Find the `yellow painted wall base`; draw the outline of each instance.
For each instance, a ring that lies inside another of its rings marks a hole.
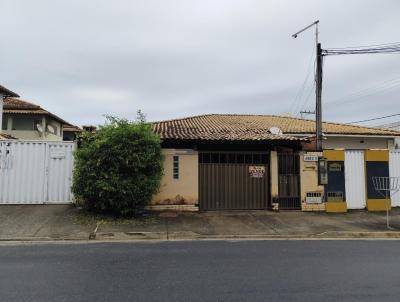
[[[325,203],[326,212],[333,213],[343,213],[347,212],[347,203],[345,202],[334,202],[330,201]]]
[[[368,199],[367,202],[367,207],[368,211],[386,211],[386,206],[388,205],[390,211],[391,207],[391,203],[390,199]]]

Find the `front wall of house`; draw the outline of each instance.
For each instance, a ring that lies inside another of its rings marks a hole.
[[[153,197],[152,205],[198,205],[198,152],[190,149],[163,149],[164,161],[164,175],[163,175],[159,192]],[[178,156],[178,178],[174,178],[174,156]]]
[[[321,192],[322,196],[325,188],[318,184],[318,171],[317,162],[313,161],[304,161],[304,152],[300,152],[300,189],[301,203],[301,207],[303,211],[322,211],[326,209],[324,203],[306,203],[306,192]]]
[[[32,140],[37,140],[56,141],[62,141],[62,137],[47,133],[45,137],[40,136],[40,133],[36,131],[30,131],[16,130],[12,131],[4,130],[2,132],[10,135],[14,137],[19,139]]]
[[[394,147],[393,139],[384,138],[366,137],[333,137],[329,136],[324,140],[323,145],[324,149],[345,149],[349,150],[352,149],[356,150],[361,149],[390,149]]]
[[[3,120],[2,126],[3,132],[19,139],[34,140],[62,141],[61,130],[61,124],[54,120],[50,119],[46,119],[46,124],[50,124],[55,128],[56,134],[46,132],[43,137],[35,128],[35,123],[42,123],[42,116],[38,115],[15,115],[5,114]]]

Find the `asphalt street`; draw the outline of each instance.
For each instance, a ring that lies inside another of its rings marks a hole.
[[[0,297],[1,301],[170,301],[351,301],[400,301],[400,241],[324,241],[283,240],[279,241],[199,241],[75,244],[23,245],[0,245]]]

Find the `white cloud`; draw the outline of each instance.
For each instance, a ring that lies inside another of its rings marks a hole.
[[[311,30],[295,40],[290,37],[292,33],[315,20],[320,18],[320,38],[325,48],[393,42],[399,40],[397,30],[400,26],[398,15],[400,5],[399,1],[361,1],[332,1],[306,0],[302,1],[228,0],[159,0],[137,1],[133,0],[97,1],[95,6],[89,1],[62,1],[40,0],[36,1],[4,0],[0,2],[0,11],[7,11],[0,19],[0,39],[2,43],[0,50],[0,82],[27,99],[31,99],[66,119],[79,124],[98,123],[103,121],[103,114],[110,113],[133,119],[136,111],[139,107],[153,120],[210,112],[222,112],[279,113],[288,111],[305,77],[314,37]],[[375,56],[325,58],[323,102],[329,101],[400,75],[400,62],[397,55],[387,56]],[[324,117],[336,121],[356,120],[392,112],[397,105],[398,88],[380,95],[369,96],[359,101],[364,105],[355,110],[349,110],[354,105],[324,107]],[[300,108],[302,104],[307,104],[305,97],[297,101],[299,109],[313,109],[312,92],[306,108]],[[374,110],[374,105],[379,97],[384,98],[386,106]],[[312,75],[306,89],[311,92]]]

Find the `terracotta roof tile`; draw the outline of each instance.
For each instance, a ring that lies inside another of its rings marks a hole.
[[[9,97],[7,98],[5,98],[4,101],[3,108],[6,109],[30,109],[34,110],[41,109],[40,106],[37,105],[20,99]]]
[[[182,139],[205,140],[296,140],[300,138],[292,136],[302,134],[306,136],[313,135],[315,130],[315,121],[296,118],[268,115],[246,115],[224,114],[210,114],[157,122],[153,123],[153,128],[154,132],[160,135],[162,139]],[[326,134],[351,135],[373,135],[400,136],[400,132],[381,129],[335,123],[323,122],[323,132]],[[282,131],[284,135],[274,135],[269,132],[270,127],[279,127]]]
[[[40,106],[30,102],[16,98],[10,97],[4,99],[3,112],[6,114],[27,114],[42,115],[46,115],[50,116],[55,119],[64,124],[64,127],[72,127],[76,129],[75,131],[77,132],[81,129],[76,126],[71,124],[54,114],[40,107]],[[71,131],[73,130],[68,130]]]
[[[83,132],[83,130],[79,127],[74,125],[68,124],[64,125],[63,126],[63,131],[66,132]]]

